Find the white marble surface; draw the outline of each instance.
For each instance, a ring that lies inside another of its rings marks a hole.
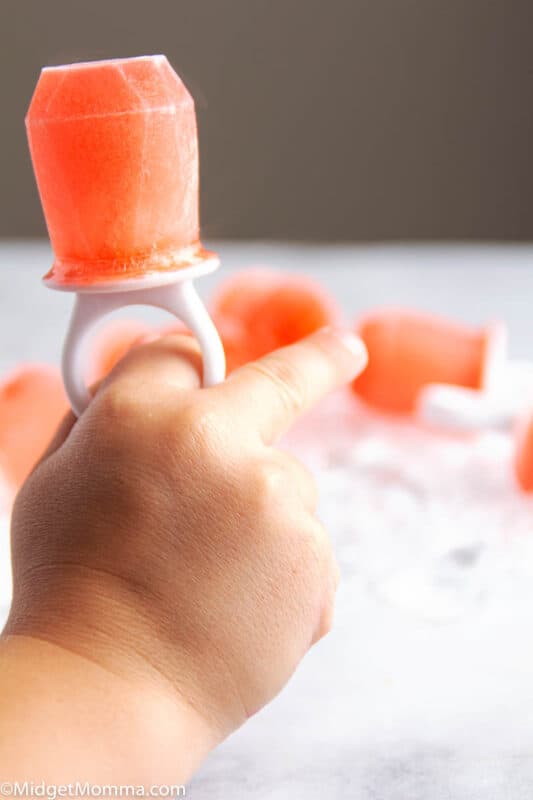
[[[330,528],[343,573],[335,630],[311,652],[282,695],[213,754],[190,787],[190,797],[312,800],[325,797],[381,800],[529,800],[533,793],[533,501],[517,493],[510,470],[511,439],[490,434],[473,439],[451,439],[372,416],[345,395],[332,398],[299,426],[288,443],[317,472],[322,492],[321,515]],[[533,294],[533,247],[408,248],[293,247],[227,244],[221,247],[225,269],[261,263],[309,271],[328,284],[343,303],[348,317],[377,304],[408,304],[478,322],[503,316],[510,324],[512,354],[533,357],[531,298]],[[0,372],[22,360],[57,360],[71,297],[42,289],[37,278],[47,267],[50,252],[40,244],[0,246]],[[6,602],[6,541],[0,568],[0,604]],[[206,294],[220,275],[203,281]]]

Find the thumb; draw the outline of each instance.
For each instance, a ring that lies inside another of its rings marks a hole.
[[[223,407],[231,414],[234,424],[243,425],[249,431],[256,431],[267,444],[274,442],[295,422],[297,418],[327,394],[352,380],[366,367],[367,353],[363,342],[350,330],[324,328],[292,345],[280,349],[254,362],[249,363],[230,375],[226,382],[208,391],[218,392]]]

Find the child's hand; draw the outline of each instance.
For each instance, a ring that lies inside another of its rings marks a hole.
[[[326,393],[354,378],[366,365],[363,343],[350,334],[325,330],[236,371],[222,386],[199,390],[200,359],[191,338],[172,336],[135,349],[114,369],[79,422],[69,418],[17,498],[13,522],[14,601],[7,632],[45,640],[91,660],[117,675],[134,676],[188,702],[220,739],[275,696],[284,685],[309,647],[330,628],[338,572],[327,535],[315,515],[317,495],[314,479],[299,462],[272,446],[304,410]]]

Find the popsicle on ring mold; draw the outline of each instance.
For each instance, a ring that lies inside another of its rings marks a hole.
[[[445,384],[475,390],[486,389],[493,380],[493,374],[505,359],[506,345],[506,330],[499,322],[479,329],[434,315],[409,309],[383,308],[368,314],[359,321],[357,329],[369,352],[368,368],[354,381],[353,389],[367,404],[382,411],[397,414],[408,414],[416,411],[420,392],[429,384]]]
[[[224,353],[215,327],[195,291],[192,280],[219,267],[217,254],[206,251],[200,242],[198,201],[199,171],[196,118],[193,98],[163,55],[72,64],[42,69],[25,121],[34,170],[54,255],[53,266],[43,280],[50,288],[75,292],[77,296],[63,351],[63,379],[73,409],[79,416],[91,400],[85,381],[86,350],[92,328],[105,315],[125,305],[153,305],[164,309],[181,319],[197,338],[203,353],[203,385],[219,383],[225,375]]]
[[[510,430],[521,416],[533,406],[533,362],[507,358],[507,327],[500,321],[477,328],[434,315],[403,308],[399,309],[379,309],[362,317],[357,327],[369,351],[369,364],[366,370],[353,384],[354,391],[369,405],[381,411],[397,414],[412,414],[419,420],[441,429],[456,433],[467,433],[490,429]]]

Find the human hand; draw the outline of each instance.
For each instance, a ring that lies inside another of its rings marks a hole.
[[[278,694],[310,646],[330,628],[338,572],[327,534],[315,515],[317,495],[314,479],[298,461],[273,446],[296,418],[326,393],[353,379],[366,365],[365,347],[351,333],[326,330],[238,369],[223,385],[199,389],[200,358],[194,342],[188,337],[171,336],[136,348],[117,365],[79,421],[67,417],[47,452],[18,495],[13,516],[14,601],[5,633],[44,640],[95,662],[116,675],[136,677],[186,701],[206,722],[219,740]]]

